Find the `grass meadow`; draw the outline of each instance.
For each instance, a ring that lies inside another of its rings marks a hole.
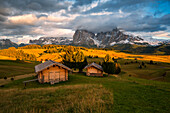
[[[0,113],[19,113],[17,112],[29,113],[66,112],[78,112],[85,113],[89,112],[104,113],[134,113],[168,113],[170,110],[170,104],[169,106],[170,98],[170,64],[161,62],[153,62],[157,64],[148,64],[147,60],[143,61],[139,60],[136,64],[134,59],[119,59],[118,61],[121,65],[122,72],[118,75],[111,75],[103,77],[91,77],[85,76],[85,73],[77,73],[69,74],[69,81],[61,82],[57,84],[51,85],[47,83],[41,84],[37,81],[27,83],[25,88],[23,81],[34,79],[36,78],[35,74],[28,74],[34,72],[34,66],[40,62],[38,62],[7,60],[0,60],[0,78],[1,76],[0,82],[5,83],[0,85]],[[104,58],[87,58],[88,62],[102,62]],[[138,66],[144,61],[146,68],[139,69]],[[12,81],[8,78],[14,76],[17,78]],[[157,80],[149,80],[156,77],[162,77]],[[6,81],[2,78],[7,75],[8,79]],[[162,74],[166,72],[166,76],[163,78]],[[124,65],[126,61],[128,64]]]
[[[113,76],[105,77],[88,77],[83,74],[78,73],[74,73],[69,75],[69,81],[62,82],[58,84],[53,85],[47,84],[41,84],[37,82],[31,82],[26,85],[26,88],[24,88],[24,84],[22,82],[26,80],[32,79],[35,77],[31,77],[13,81],[5,86],[0,88],[0,94],[1,98],[0,105],[0,112],[18,112],[16,111],[25,112],[85,112],[104,112],[109,113],[113,112],[117,113],[119,112],[123,113],[128,112],[133,112],[144,113],[142,112],[151,113],[168,113],[170,110],[170,104],[169,106],[170,98],[170,82],[162,82],[142,79],[134,77],[130,77],[122,75],[118,77]]]
[[[6,77],[4,76],[9,77],[14,77],[18,75],[21,75],[30,73],[34,73],[34,66],[38,64],[39,62],[22,61],[8,60],[0,60],[0,79]]]

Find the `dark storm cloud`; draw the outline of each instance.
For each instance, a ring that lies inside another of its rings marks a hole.
[[[37,28],[43,26],[42,30],[49,27],[54,29],[59,28],[63,28],[75,30],[78,29],[86,29],[93,32],[109,31],[116,27],[118,27],[131,32],[143,32],[168,31],[168,27],[170,24],[170,14],[164,14],[164,10],[155,10],[161,1],[161,3],[169,0],[109,0],[104,2],[99,0],[97,6],[89,8],[82,11],[83,7],[90,5],[98,0],[74,0],[76,1],[70,0],[0,0],[0,34],[9,35],[28,35],[37,34],[31,31]],[[66,10],[61,13],[61,16],[68,17],[68,18],[75,14],[80,14],[76,18],[72,20],[67,22],[67,24],[56,24],[53,20],[53,23],[49,24],[50,26],[46,24],[42,25],[45,20],[42,20],[39,24],[39,17],[47,17],[51,14],[61,10]],[[9,22],[8,17],[19,15],[24,15],[26,14],[33,14],[37,16],[37,21],[31,25],[24,25],[25,23],[17,25]],[[100,13],[103,12],[109,12],[113,13],[109,15],[108,14],[96,15],[90,15],[93,13]],[[120,9],[124,14],[119,14]],[[151,12],[146,12],[146,10]],[[158,15],[158,17],[154,17]]]
[[[167,29],[166,25],[169,25],[170,22],[167,20],[170,20],[169,15],[165,15],[165,16],[159,18],[155,18],[152,16],[148,16],[142,17],[141,15],[137,14],[132,14],[128,16],[124,17],[119,16],[117,17],[114,14],[110,15],[102,15],[80,16],[76,18],[67,25],[65,26],[70,26],[65,28],[71,29],[75,29],[73,30],[80,29],[87,29],[93,32],[98,32],[111,30],[116,27],[122,28],[123,29],[127,31],[136,32],[151,32],[158,31],[162,30],[162,31]],[[162,26],[163,25],[165,26]]]
[[[67,9],[70,4],[71,6],[70,2],[62,0],[0,0],[1,4],[0,6],[6,8],[10,8],[8,9],[12,8],[16,9],[19,13],[32,12],[30,11],[43,12],[55,12],[63,9]],[[3,10],[2,12],[4,13]]]
[[[0,14],[0,21],[3,22],[8,19],[4,16]]]
[[[4,5],[3,7],[1,3],[0,8],[0,14],[6,16],[10,15],[10,9],[8,8],[4,8]]]

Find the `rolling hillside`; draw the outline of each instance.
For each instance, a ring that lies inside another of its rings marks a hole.
[[[120,50],[120,51],[128,53],[141,54],[151,54],[166,55],[170,55],[170,45],[165,45],[155,46],[151,46],[137,45],[133,44],[135,45],[129,44],[117,44],[109,48],[110,49]]]

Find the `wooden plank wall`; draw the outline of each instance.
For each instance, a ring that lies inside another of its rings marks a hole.
[[[90,76],[90,73],[98,73],[98,75],[102,74],[103,72],[100,70],[94,67],[89,67],[88,69],[87,67],[86,75]]]
[[[51,67],[48,68],[50,69],[46,69],[41,72],[43,73],[39,72],[38,75],[39,75],[38,78],[40,83],[50,82],[49,81],[49,72],[59,72],[59,76],[60,74],[59,79],[60,81],[64,81],[68,80],[68,70],[65,69],[61,67],[57,66],[53,67],[52,65]]]

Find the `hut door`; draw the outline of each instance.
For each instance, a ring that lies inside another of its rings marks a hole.
[[[60,77],[60,73],[59,72],[55,72],[55,80],[59,82]]]
[[[56,78],[53,77],[55,77],[55,73],[54,72],[50,72],[49,75],[49,80],[52,81]]]

